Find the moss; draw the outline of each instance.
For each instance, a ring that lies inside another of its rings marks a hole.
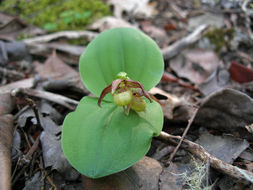
[[[212,44],[215,46],[215,51],[218,52],[224,47],[227,47],[225,48],[230,49],[230,43],[233,38],[234,34],[234,29],[229,29],[215,28],[215,29],[208,31],[205,35],[205,37],[207,37],[211,43]]]
[[[102,0],[76,0],[74,1],[68,0],[9,0],[1,3],[0,10],[10,14],[19,15],[23,19],[33,24],[41,27],[49,31],[69,30],[84,29],[86,25],[91,24],[94,20],[110,14],[110,10],[109,5],[105,4]]]
[[[191,161],[194,166],[194,168],[191,172],[190,174],[186,172],[182,174],[183,179],[185,182],[184,188],[182,189],[191,190],[212,190],[216,182],[210,185],[206,185],[205,183],[207,171],[206,172],[207,168],[206,165],[200,161],[195,159],[193,156]]]

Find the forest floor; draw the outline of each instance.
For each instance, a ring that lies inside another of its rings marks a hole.
[[[92,189],[139,189],[156,190],[203,189],[226,190],[231,189],[248,190],[253,189],[253,51],[253,1],[247,0],[159,0],[145,1],[125,0],[121,2],[114,0],[108,0],[96,8],[89,6],[82,16],[67,9],[58,19],[63,19],[63,22],[51,21],[39,26],[26,16],[17,11],[20,4],[13,4],[16,10],[0,12],[0,174],[0,189],[28,190],[41,189],[67,189],[71,190]],[[161,80],[157,86],[151,89],[150,93],[160,101],[164,115],[163,132],[153,140],[149,151],[143,159],[127,170],[101,179],[93,180],[80,175],[67,161],[61,148],[61,133],[63,120],[67,114],[73,111],[84,96],[93,96],[82,83],[78,71],[79,57],[85,51],[86,47],[99,33],[117,27],[130,27],[141,30],[153,39],[160,48],[164,59],[165,69]],[[85,22],[76,22],[76,18],[85,19]],[[0,1],[0,6],[8,1]]]

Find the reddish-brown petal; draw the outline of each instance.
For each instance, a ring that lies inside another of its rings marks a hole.
[[[150,102],[152,102],[152,100],[148,92],[146,91],[145,90],[143,86],[140,82],[132,80],[127,80],[127,86],[131,88],[141,88],[143,95],[148,99],[149,99]]]
[[[111,93],[113,94],[118,88],[120,84],[124,79],[117,79],[112,82],[112,86]]]
[[[105,88],[103,90],[100,95],[99,99],[98,100],[98,106],[100,107],[102,106],[100,106],[101,102],[106,95],[107,94],[111,92],[112,90],[112,84],[109,85]]]

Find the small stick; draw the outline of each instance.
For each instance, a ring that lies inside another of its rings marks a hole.
[[[46,177],[48,181],[53,188],[55,190],[57,190],[57,188],[53,181],[50,177],[50,176],[47,175]]]
[[[163,49],[162,50],[162,54],[165,60],[167,60],[173,57],[179,53],[182,49],[194,43],[200,39],[203,35],[204,32],[208,29],[208,25],[204,24],[196,28],[192,33],[169,46]]]
[[[0,94],[9,93],[13,90],[17,88],[21,88],[19,87],[25,88],[29,88],[33,87],[34,78],[27,78],[29,79],[24,79],[19,81],[8,84],[0,87]]]
[[[37,149],[39,145],[40,139],[40,134],[36,139],[32,146],[29,150],[24,156],[24,158],[26,161],[29,160],[28,163],[29,163],[33,154]]]
[[[16,89],[11,92],[12,96],[15,96],[19,93],[26,95],[35,97],[40,98],[56,103],[65,107],[71,110],[74,110],[77,105],[78,105],[78,101],[71,99],[61,95],[56,94],[49,92],[38,90],[31,89],[25,88],[27,89],[21,88],[17,88],[19,89]]]
[[[190,127],[191,126],[194,119],[198,110],[197,108],[194,113],[190,119],[186,128],[184,131],[184,132],[177,146],[174,150],[172,154],[171,153],[169,160],[168,159],[168,164],[169,166],[171,162],[175,155],[182,143]]]
[[[177,83],[179,85],[183,86],[183,87],[191,89],[197,91],[198,89],[198,88],[194,86],[183,81],[182,80],[175,77],[171,76],[170,75],[168,72],[164,72],[163,76],[162,74],[162,78],[161,80],[163,81]]]
[[[16,182],[17,182],[21,175],[23,175],[28,166],[29,165],[24,165],[23,167],[18,173],[15,177],[12,182],[12,186],[14,186]]]
[[[36,118],[37,122],[37,126],[42,129],[41,120],[40,122],[39,112],[37,107],[35,103],[32,99],[28,98],[26,98],[26,100],[29,106],[32,108]]]
[[[195,155],[205,163],[210,159],[210,165],[214,168],[223,173],[227,175],[240,180],[244,180],[248,181],[253,182],[253,172],[248,171],[237,167],[223,161],[214,156],[209,153],[200,145],[191,141],[184,139],[181,147]],[[159,136],[157,138],[162,141],[165,142],[175,144],[175,140],[179,141],[183,137],[171,135],[167,133],[163,132],[161,132]]]
[[[206,165],[206,186],[209,186],[209,175],[210,163],[210,159],[208,159]]]
[[[0,73],[3,75],[7,76],[11,78],[14,78],[16,80],[20,79],[24,79],[25,77],[26,76],[22,73],[20,73],[14,70],[9,70],[5,68],[0,67]]]
[[[89,31],[63,31],[55,33],[54,33],[42,36],[40,36],[28,39],[24,39],[23,42],[28,45],[32,44],[41,43],[49,42],[49,41],[64,37],[70,39],[74,39],[84,37],[88,38],[90,40],[94,38],[98,35],[98,33]]]
[[[45,188],[45,184],[46,172],[44,166],[44,161],[42,157],[43,156],[40,156],[40,160],[39,165],[41,169],[41,175],[42,173],[40,181],[41,183],[40,190],[44,190]]]

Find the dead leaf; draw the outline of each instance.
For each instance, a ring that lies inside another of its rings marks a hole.
[[[66,184],[66,181],[60,174],[56,172],[52,172],[52,173],[46,176],[45,185],[44,183],[45,190],[64,190],[83,190],[82,183],[72,182],[67,182]],[[23,190],[40,190],[43,184],[41,179],[43,178],[42,173],[39,171],[38,170],[27,182],[26,180],[26,184]],[[50,183],[48,179],[51,179],[51,183]],[[53,184],[55,186],[52,186],[52,182]],[[77,180],[80,181],[80,179]]]
[[[0,169],[1,167],[0,174],[0,189],[7,190],[11,190],[11,150],[12,146],[13,130],[13,116],[11,115],[3,115],[5,116],[0,116]]]
[[[253,134],[253,123],[249,125],[246,125],[245,127],[249,132]]]
[[[85,189],[98,190],[137,190],[135,189],[142,190],[158,190],[158,186],[160,174],[162,171],[162,167],[159,162],[151,158],[145,157],[144,158],[128,169],[112,175],[101,178],[95,179],[91,179],[84,176],[82,176],[83,180],[83,184]]]
[[[12,20],[13,18],[14,17],[1,13],[0,14],[0,19],[1,23],[0,21],[0,27],[2,27]]]
[[[19,157],[22,156],[21,147],[21,136],[19,130],[15,130],[15,132],[13,136],[13,144],[11,156],[12,160],[12,162],[17,162]]]
[[[41,114],[45,117],[45,116],[49,116],[54,122],[58,124],[62,123],[63,119],[63,116],[50,104],[46,101],[42,101],[44,100],[40,101],[38,105],[37,104],[39,111],[40,109]]]
[[[200,25],[204,23],[215,27],[217,28],[221,28],[225,25],[225,21],[222,15],[210,14],[212,13],[205,12],[205,14],[196,16],[195,17],[191,17],[188,22],[189,22],[188,26],[188,30],[189,29],[191,30],[196,28]]]
[[[47,116],[43,117],[44,116],[40,115],[40,120],[42,127],[44,130],[45,131],[50,133],[54,135],[58,135],[60,133],[62,129],[61,130],[61,126],[56,125],[56,123]],[[31,120],[35,126],[37,124],[37,120],[36,118],[32,118]]]
[[[230,67],[229,66],[229,71],[231,79],[235,81],[240,83],[244,83],[253,81],[253,69],[247,67],[234,61],[232,61]]]
[[[36,68],[36,72],[41,76],[46,78],[61,79],[68,77],[71,78],[71,77],[75,77],[79,74],[74,69],[64,63],[57,57],[56,53],[53,53],[46,61],[43,65],[37,65]]]
[[[157,96],[161,96],[166,97],[161,100],[159,100],[162,106],[163,112],[166,119],[176,121],[186,122],[190,119],[191,115],[193,112],[194,108],[186,104],[188,103],[182,99],[181,99],[174,95],[168,93],[156,87],[154,87],[149,91],[152,95]]]
[[[223,190],[227,190],[238,189],[237,187],[237,183],[236,185],[237,181],[235,179],[229,176],[225,176],[223,177],[218,181],[217,185],[219,188],[219,189]]]
[[[113,10],[114,16],[118,18],[122,18],[123,13],[125,10],[125,12],[133,14],[135,17],[140,18],[149,18],[155,15],[156,13],[154,6],[153,4],[153,6],[150,4],[149,3],[150,0],[137,0],[139,1],[133,0],[126,0],[122,1],[114,0],[109,0],[108,3],[113,6]]]
[[[119,27],[128,27],[137,29],[137,27],[124,20],[123,19],[110,16],[106,16],[108,17],[104,17],[96,21],[91,25],[86,28],[90,30],[95,30],[100,32],[104,32],[103,31]]]
[[[231,86],[230,79],[230,75],[228,71],[224,68],[222,68],[218,67],[206,80],[206,81],[199,85],[199,89],[201,93],[202,93],[206,96],[208,95],[224,88],[229,88],[227,87]]]
[[[238,158],[241,153],[249,147],[249,143],[245,140],[236,138],[235,137],[231,135],[217,136],[211,135],[210,133],[206,132],[202,134],[201,134],[199,138],[196,142],[205,148],[207,152],[216,157],[219,159],[231,164],[235,161],[234,160]]]
[[[246,150],[240,154],[240,158],[248,161],[253,162],[253,150],[249,149]]]
[[[156,96],[161,95],[167,98],[165,99],[167,100],[159,100],[162,106],[163,111],[165,118],[169,119],[173,119],[173,112],[174,108],[181,104],[181,100],[177,97],[166,92],[158,88],[154,87],[149,91],[152,95]]]
[[[0,94],[0,116],[2,115],[11,113],[11,112],[14,108],[15,105],[14,100],[11,96],[10,93],[6,93],[4,94]]]
[[[253,123],[253,100],[247,95],[239,91],[231,89],[223,89],[212,94],[205,99],[202,103],[197,113],[194,121],[204,127],[207,127],[217,129],[221,131],[224,131],[229,133],[238,132],[246,139],[252,139],[252,134],[246,130],[245,126]]]
[[[71,67],[66,64],[58,58],[55,52],[46,60],[46,61],[43,65],[37,64],[36,68],[36,72],[41,76],[46,78],[50,78],[56,80],[60,80],[62,79],[67,80],[71,80],[75,79],[76,86],[79,88],[84,90],[85,92],[85,89],[81,81],[79,73]]]
[[[152,158],[153,158],[159,161],[164,157],[168,155],[173,152],[174,148],[174,146],[171,146],[167,145],[165,146],[156,148],[155,152],[152,156]]]
[[[57,111],[52,108],[49,108],[52,106],[48,105],[43,105],[43,103],[37,105],[38,109],[42,111],[40,113],[39,111],[39,116],[42,128],[46,131],[54,135],[56,135],[60,133],[61,131],[61,127],[57,125],[54,121],[60,120],[60,119],[56,117],[61,117]],[[22,112],[19,116],[17,122],[20,127],[25,127],[27,122],[27,121],[31,121],[34,125],[37,125],[37,120],[35,116],[34,111],[30,108]],[[47,112],[43,109],[48,108]],[[47,114],[49,115],[44,115]]]
[[[253,163],[251,162],[246,164],[245,164],[248,171],[249,171],[253,172]]]
[[[185,164],[174,162],[176,163],[171,163],[169,167],[165,168],[161,174],[160,181],[160,190],[183,190],[184,180],[182,176],[183,173],[188,173],[190,172],[190,168],[192,168],[192,164],[189,163]],[[187,157],[189,157],[188,155]]]
[[[8,62],[22,60],[28,57],[28,51],[24,42],[6,42],[0,41],[0,65],[6,65]]]
[[[168,44],[169,40],[169,38],[165,30],[161,28],[154,26],[151,22],[145,21],[141,23],[142,30],[158,43],[159,47],[164,47]]]
[[[35,173],[33,177],[27,181],[25,186],[23,190],[31,190],[40,189],[41,185],[41,179],[40,181],[41,177],[41,173],[40,171],[36,173]]]
[[[170,61],[170,68],[172,68],[177,74],[180,77],[186,78],[195,84],[200,84],[202,83],[218,68],[220,61],[217,56],[214,52],[200,49],[196,49],[192,50],[187,50],[183,52],[178,56]]]
[[[43,155],[43,156],[45,167],[52,167],[52,170],[55,169],[64,176],[66,180],[69,180],[73,181],[77,179],[79,175],[79,173],[75,170],[72,167],[68,162],[65,157],[62,150],[61,145],[61,143],[60,138],[51,133],[51,130],[46,130],[41,133],[40,140],[42,145]]]

